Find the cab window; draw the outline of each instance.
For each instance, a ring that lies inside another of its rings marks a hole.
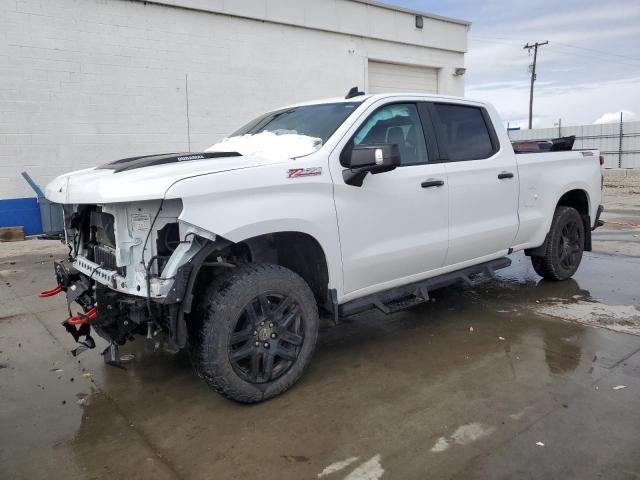
[[[360,146],[386,144],[398,144],[400,151],[402,165],[413,165],[427,163],[428,159],[424,134],[416,105],[411,103],[404,104],[393,104],[382,107],[373,113],[358,130],[353,138],[354,146]]]
[[[437,142],[443,145],[448,153],[449,161],[458,161],[473,160],[489,158],[497,151],[497,147],[491,137],[490,131],[481,108],[471,106],[435,103],[434,108],[440,135]]]

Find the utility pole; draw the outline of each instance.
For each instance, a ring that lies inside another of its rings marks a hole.
[[[530,52],[533,48],[534,52],[533,62],[531,72],[530,94],[529,109],[529,117],[528,128],[532,130],[532,113],[533,99],[534,83],[536,79],[536,69],[537,55],[538,47],[548,44],[550,42],[546,41],[544,42],[537,42],[532,45],[526,44],[523,48],[528,50]]]
[[[622,162],[623,140],[623,113],[621,110],[620,114],[619,133],[619,142],[618,163],[618,168],[622,168]]]
[[[558,136],[559,138],[562,137],[561,124],[562,126],[562,120],[560,117],[556,123],[553,125],[558,127]]]

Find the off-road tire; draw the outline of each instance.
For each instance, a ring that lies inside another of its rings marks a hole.
[[[212,389],[233,400],[242,403],[253,403],[267,400],[287,390],[299,379],[313,355],[318,334],[319,320],[316,300],[307,283],[293,271],[277,265],[265,264],[246,264],[221,272],[201,295],[193,319],[195,332],[191,349],[194,368]],[[302,344],[296,348],[297,356],[291,365],[277,378],[259,383],[253,383],[240,375],[231,360],[232,345],[231,338],[239,318],[245,315],[245,307],[261,295],[282,295],[290,298],[298,307]]]
[[[582,218],[575,208],[564,206],[558,206],[555,211],[545,248],[544,255],[538,256],[531,256],[532,265],[537,274],[547,279],[559,281],[565,280],[573,276],[580,264],[583,255],[585,238],[584,224]],[[566,237],[567,228],[576,234],[572,246],[572,256],[569,258],[565,256],[566,242]]]
[[[194,372],[199,377],[204,379],[200,364],[200,349],[202,333],[202,321],[205,316],[208,304],[206,300],[207,296],[201,293],[194,300],[193,310],[189,317],[188,326],[188,339],[186,347],[189,354],[190,362]],[[207,290],[214,291],[218,290],[222,285],[228,275],[221,270],[218,275],[214,276],[210,275],[204,275],[203,281],[207,283]]]

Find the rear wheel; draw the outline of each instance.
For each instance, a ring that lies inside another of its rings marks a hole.
[[[571,207],[559,206],[555,211],[544,254],[540,256],[531,256],[531,260],[534,270],[542,277],[553,280],[565,280],[573,276],[580,264],[583,254],[585,237],[584,224],[580,215],[577,210]]]
[[[295,273],[277,265],[251,264],[234,268],[212,284],[204,294],[198,311],[201,315],[199,331],[194,348],[195,366],[211,388],[238,402],[251,403],[268,399],[285,391],[300,378],[314,351],[319,325],[317,306],[312,292],[304,280]]]

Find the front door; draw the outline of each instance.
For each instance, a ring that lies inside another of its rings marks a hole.
[[[423,123],[416,103],[408,102],[373,107],[371,112],[356,128],[350,139],[353,145],[399,144],[402,165],[392,171],[373,175],[368,173],[361,187],[344,184],[339,158],[341,151],[334,151],[330,160],[334,185],[334,194],[342,253],[345,295],[353,297],[370,293],[424,277],[425,273],[443,267],[448,243],[448,187],[445,165],[441,163],[429,163],[429,151],[425,139]]]

